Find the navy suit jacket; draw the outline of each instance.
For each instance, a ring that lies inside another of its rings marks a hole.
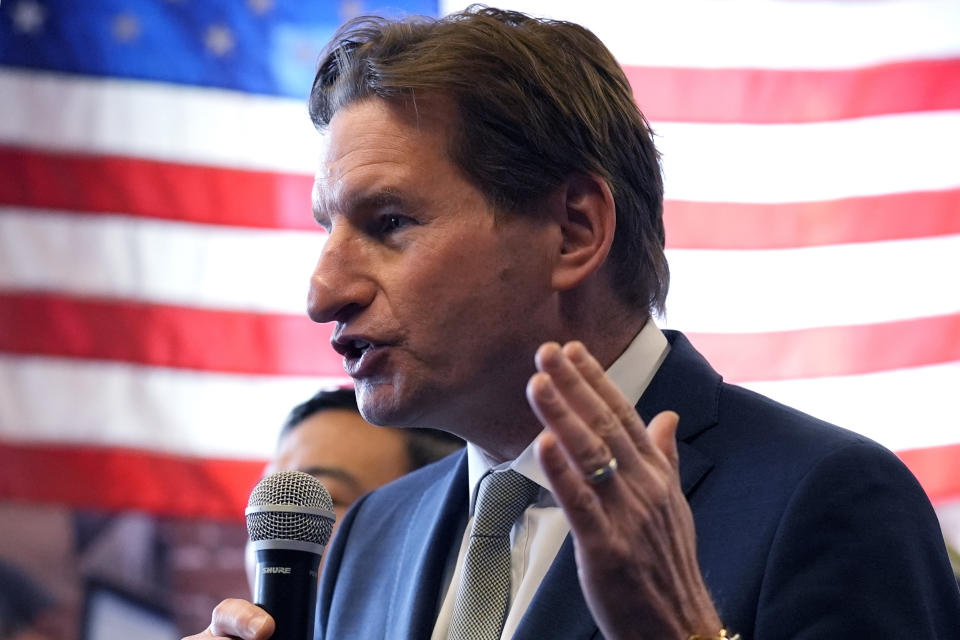
[[[960,638],[960,593],[950,568],[937,519],[919,484],[894,455],[869,439],[827,424],[744,389],[725,384],[681,334],[666,332],[672,347],[637,407],[645,421],[665,409],[677,410],[681,484],[694,514],[700,568],[723,622],[745,639]],[[317,637],[329,640],[429,639],[440,604],[449,560],[457,554],[468,515],[467,457],[461,452],[373,492],[353,507],[342,523],[325,562],[317,614]],[[572,539],[568,536],[513,637],[518,640],[597,639],[602,637],[586,605],[576,575]]]

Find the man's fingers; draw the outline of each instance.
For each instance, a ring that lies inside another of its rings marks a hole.
[[[217,637],[234,637],[246,640],[264,640],[273,634],[275,627],[274,620],[261,608],[247,601],[238,599],[228,599],[223,601],[214,609],[209,630],[211,634]]]
[[[569,462],[582,476],[603,465],[609,460],[612,454],[604,440],[588,429],[569,405],[565,397],[560,394],[551,376],[542,371],[533,376],[528,384],[527,393],[530,404],[541,423],[551,431],[561,443]]]
[[[544,424],[554,430],[561,444],[583,473],[587,474],[607,464],[612,456],[627,468],[635,465],[636,453],[629,436],[620,422],[620,417],[595,390],[566,354],[567,348],[562,349],[555,343],[547,343],[537,351],[537,365],[541,372],[548,374],[558,395],[562,397],[567,411],[572,411],[576,416],[557,425],[546,423]]]
[[[537,437],[536,453],[542,467],[553,488],[553,494],[566,514],[575,535],[581,535],[587,525],[597,531],[597,525],[607,518],[596,494],[588,488],[580,472],[570,465],[553,432],[547,431]]]
[[[633,405],[626,399],[621,391],[606,374],[603,368],[582,343],[576,341],[564,344],[563,351],[578,370],[586,381],[603,400],[616,416],[638,449],[642,453],[649,451],[649,442],[645,424],[636,411]]]

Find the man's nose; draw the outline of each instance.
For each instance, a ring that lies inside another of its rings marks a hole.
[[[308,300],[308,314],[314,322],[347,321],[371,304],[376,292],[376,286],[367,271],[362,240],[346,226],[334,227],[322,249],[311,279]]]

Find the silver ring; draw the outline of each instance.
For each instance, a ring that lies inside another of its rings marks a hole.
[[[589,473],[585,476],[588,482],[594,484],[598,484],[604,482],[609,478],[617,471],[618,465],[617,459],[615,457],[611,457],[609,461],[604,465]]]

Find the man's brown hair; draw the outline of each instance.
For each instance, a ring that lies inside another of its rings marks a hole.
[[[648,124],[636,104],[624,73],[606,47],[586,28],[567,22],[536,19],[520,13],[475,5],[440,19],[418,17],[395,21],[374,17],[357,18],[343,25],[322,55],[310,96],[310,115],[317,128],[325,128],[339,108],[368,97],[415,103],[418,96],[440,95],[454,101],[459,119],[447,149],[452,160],[498,210],[513,214],[526,213],[571,174],[591,171],[606,180],[614,196],[618,222],[609,261],[614,289],[626,302],[654,311],[662,311],[669,281],[662,216],[663,187],[658,156]]]

